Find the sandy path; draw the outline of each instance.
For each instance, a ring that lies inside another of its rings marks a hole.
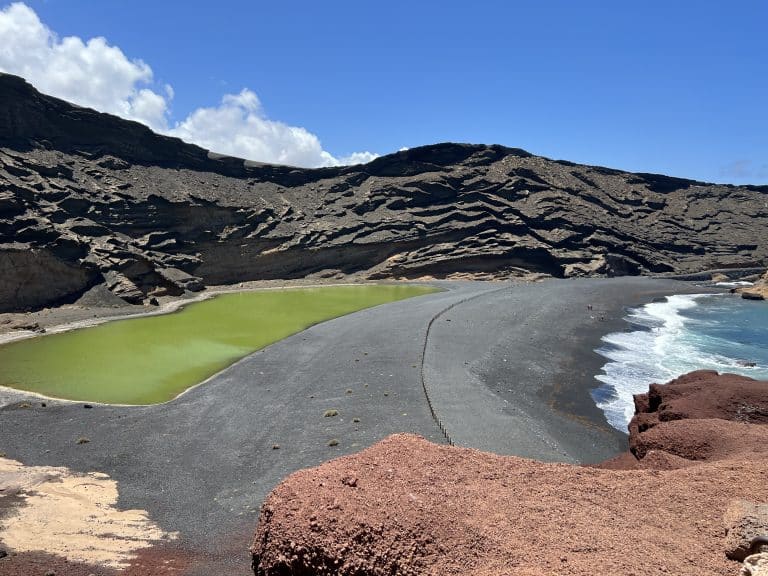
[[[146,510],[117,510],[118,484],[107,475],[99,472],[75,473],[63,467],[37,466],[25,466],[19,462],[0,457],[0,508],[6,508],[1,500],[16,499],[16,505],[0,519],[0,541],[15,552],[41,552],[57,555],[72,561],[106,566],[117,569],[126,567],[136,556],[137,551],[162,541],[175,539],[179,534],[165,532],[149,519]]]

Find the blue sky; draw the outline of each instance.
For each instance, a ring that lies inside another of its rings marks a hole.
[[[612,2],[580,1],[376,2],[327,1],[239,2],[170,2],[74,0],[29,0],[22,6],[34,14],[49,33],[48,48],[73,35],[83,41],[103,36],[102,53],[117,47],[128,64],[140,60],[147,69],[137,80],[122,66],[107,67],[101,87],[117,74],[127,74],[133,83],[107,96],[84,85],[103,72],[90,68],[77,83],[63,78],[72,63],[83,60],[76,48],[45,52],[30,69],[21,63],[34,48],[0,55],[0,69],[18,73],[25,69],[39,88],[100,108],[143,120],[155,128],[201,144],[265,160],[307,165],[331,164],[370,158],[361,152],[384,154],[403,148],[444,141],[505,144],[545,156],[636,171],[655,172],[716,182],[768,183],[768,57],[764,31],[768,21],[768,1],[676,1]],[[4,3],[6,26],[0,20],[0,38],[19,33],[20,7]],[[69,62],[39,68],[40,58],[70,58]]]

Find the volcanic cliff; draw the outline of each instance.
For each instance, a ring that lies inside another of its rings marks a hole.
[[[532,272],[558,276],[697,272],[705,269],[762,266],[768,265],[768,237],[754,232],[768,225],[768,187],[715,185],[651,174],[637,174],[546,159],[515,148],[445,143],[398,152],[359,166],[313,169],[261,164],[213,154],[174,138],[157,135],[142,125],[44,96],[19,77],[0,74],[0,311],[42,307],[75,298],[98,283],[130,302],[146,302],[151,295],[175,294],[209,285],[260,279],[284,279],[311,276],[381,278],[443,277],[458,273],[505,277]]]

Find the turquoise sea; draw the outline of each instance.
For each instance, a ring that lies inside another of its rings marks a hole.
[[[628,423],[634,413],[633,394],[646,392],[650,383],[663,383],[692,370],[709,369],[768,380],[768,301],[748,301],[731,294],[701,294],[697,295],[675,295],[628,311],[626,319],[631,325],[628,331],[609,334],[602,338],[603,345],[596,351],[607,359],[602,371],[596,378],[600,384],[592,393],[594,400],[604,412],[609,423],[620,431],[626,431]]]

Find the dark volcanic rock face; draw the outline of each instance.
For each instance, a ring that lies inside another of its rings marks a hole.
[[[535,272],[558,276],[691,272],[714,268],[759,266],[768,263],[768,238],[756,232],[768,225],[768,187],[719,186],[655,175],[635,174],[550,160],[501,146],[442,144],[402,151],[360,166],[311,170],[260,164],[215,155],[176,139],[156,135],[143,126],[42,95],[19,78],[0,74],[0,252],[32,250],[48,266],[61,271],[51,290],[38,286],[25,301],[14,300],[18,282],[0,276],[0,310],[47,305],[100,281],[131,302],[159,293],[176,293],[210,284],[250,280],[355,274],[363,278],[446,276],[457,273],[503,277]]]

